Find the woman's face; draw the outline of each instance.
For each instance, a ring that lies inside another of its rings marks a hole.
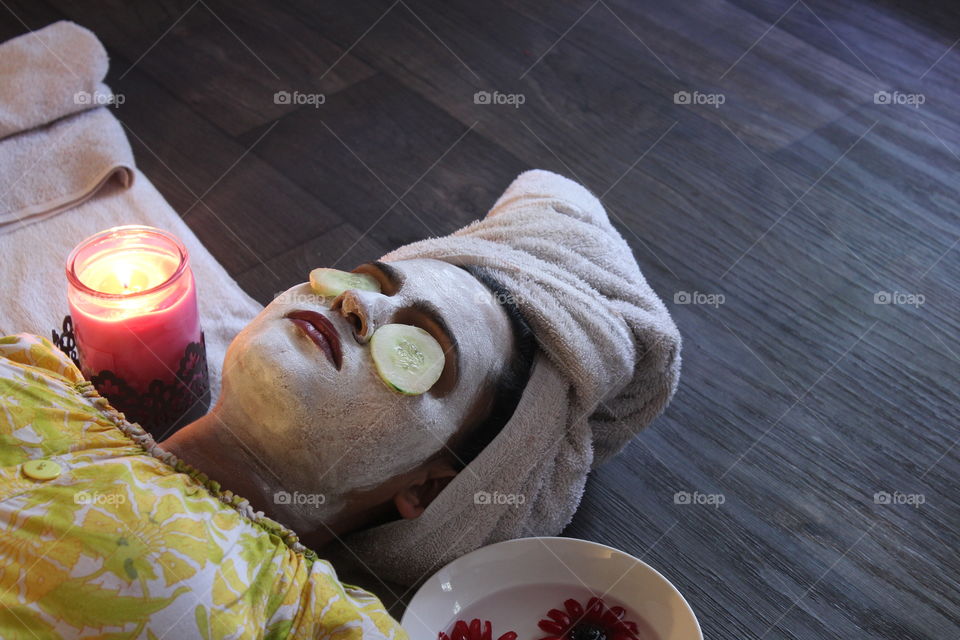
[[[438,260],[420,259],[362,265],[353,271],[370,275],[380,283],[381,292],[350,289],[333,299],[315,296],[308,282],[294,287],[277,297],[235,339],[227,352],[223,373],[223,390],[217,410],[230,415],[228,425],[242,425],[244,432],[235,434],[278,475],[285,490],[325,495],[327,509],[334,508],[344,494],[353,489],[373,487],[416,466],[444,447],[455,433],[487,414],[495,381],[506,371],[514,345],[509,319],[488,289],[468,272]],[[392,323],[413,325],[428,331],[443,348],[445,360],[441,376],[429,390],[419,395],[405,396],[389,388],[379,377],[370,354],[369,339],[380,326]],[[312,310],[329,320],[339,338],[342,356],[339,370],[325,351],[309,335],[311,329],[289,315]]]

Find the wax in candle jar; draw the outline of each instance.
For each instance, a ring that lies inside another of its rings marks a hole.
[[[148,252],[140,248],[109,253],[95,260],[78,275],[81,281],[95,291],[110,294],[131,294],[153,288],[165,282],[177,269],[178,260],[169,254]]]

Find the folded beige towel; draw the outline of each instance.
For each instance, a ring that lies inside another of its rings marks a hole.
[[[134,179],[134,161],[130,147],[121,125],[105,106],[59,120],[53,124],[7,137],[0,142],[0,236],[11,229],[76,206],[89,198],[111,179],[128,188]]]
[[[611,224],[600,201],[579,184],[548,171],[529,171],[516,178],[486,217],[447,236],[412,243],[383,256],[384,261],[429,257],[460,265],[487,267],[511,294],[536,335],[538,347],[529,381],[513,416],[493,442],[447,486],[419,518],[393,522],[349,536],[345,541],[350,550],[338,554],[346,561],[357,558],[382,579],[413,584],[462,554],[501,540],[536,535],[556,535],[568,524],[579,504],[588,472],[617,452],[664,409],[676,388],[680,367],[680,336],[664,305],[645,280],[627,243]],[[514,497],[499,500],[494,493]]]
[[[104,105],[115,99],[103,82],[108,66],[107,55],[102,45],[90,31],[71,22],[59,22],[0,44],[0,234],[7,232],[11,225],[22,225],[81,203],[113,178],[124,187],[132,183],[134,162],[129,144],[119,123]]]
[[[108,70],[108,57],[101,43],[91,31],[72,22],[62,21],[10,40],[0,45],[0,138],[46,124],[61,117],[90,108],[93,100],[110,96],[110,91],[102,82]]]

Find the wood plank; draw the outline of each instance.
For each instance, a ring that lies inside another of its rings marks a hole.
[[[339,223],[338,217],[284,175],[249,151],[252,144],[243,144],[227,136],[138,69],[134,69],[122,81],[114,83],[117,91],[124,93],[127,100],[116,112],[125,125],[139,166],[231,274],[239,273],[302,242],[304,237],[323,232]]]
[[[66,15],[95,31],[104,43],[127,59],[121,67],[114,63],[112,70],[124,74],[134,67],[144,71],[215,125],[232,135],[237,135],[295,110],[299,106],[292,100],[286,104],[274,102],[274,94],[279,91],[309,95],[334,93],[371,75],[371,69],[299,21],[273,9],[269,4],[169,0],[146,4],[116,2],[110,10],[92,12],[82,3],[69,0],[54,0]],[[327,75],[324,71],[339,59],[336,68]]]
[[[350,224],[363,231],[373,227],[376,236],[389,248],[431,235],[445,235],[483,215],[508,182],[525,166],[518,160],[387,76],[380,75],[348,88],[332,97],[321,109],[302,108],[286,117],[257,146],[254,153],[290,178]],[[244,142],[252,144],[261,133],[258,129],[244,137]]]
[[[306,282],[312,269],[336,264],[345,269],[351,269],[360,264],[377,259],[390,249],[380,238],[378,233],[366,233],[348,223],[343,223],[329,231],[247,270],[237,276],[237,280],[244,290],[261,303],[265,305],[292,286]]]

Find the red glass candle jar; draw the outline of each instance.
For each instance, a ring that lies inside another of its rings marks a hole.
[[[149,226],[127,225],[106,230],[87,238],[73,250],[67,260],[68,300],[82,372],[115,407],[151,431],[168,431],[205,412],[209,404],[209,389],[195,283],[186,248],[174,235]]]

